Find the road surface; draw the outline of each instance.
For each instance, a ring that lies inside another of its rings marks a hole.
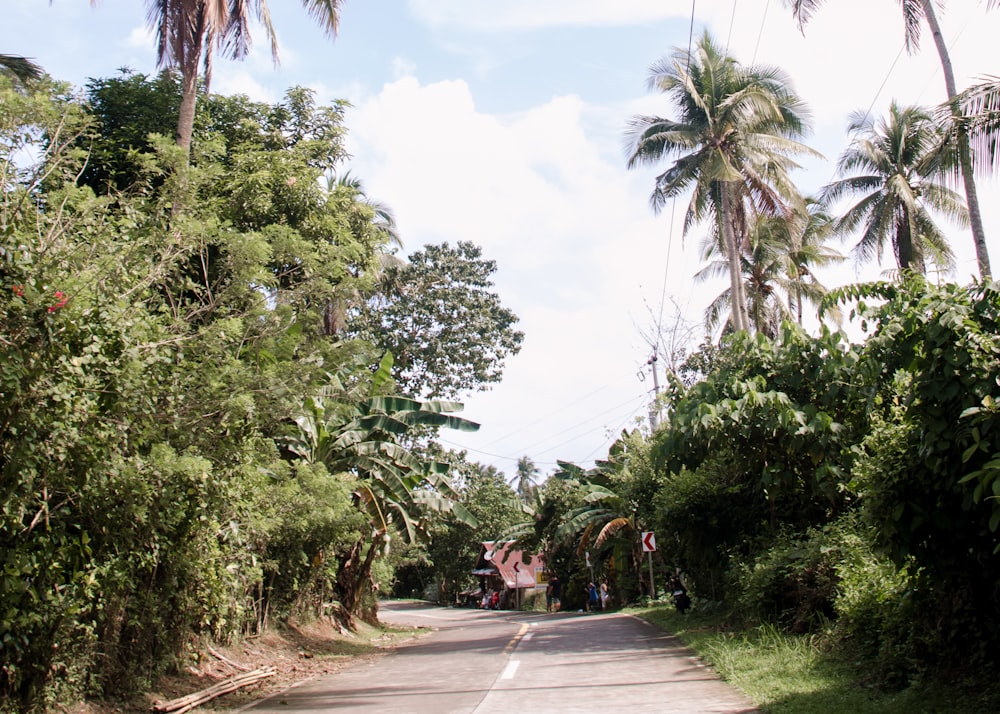
[[[242,710],[247,714],[290,714],[334,712],[413,714],[480,714],[605,712],[695,714],[753,712],[753,705],[707,670],[677,640],[636,618],[616,613],[530,613],[446,608],[410,603],[384,603],[379,618],[389,624],[429,627],[434,630],[398,647],[392,654],[313,680]]]

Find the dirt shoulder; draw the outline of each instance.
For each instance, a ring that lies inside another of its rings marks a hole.
[[[52,711],[62,714],[128,714],[149,713],[153,705],[192,694],[247,671],[265,667],[275,667],[276,674],[260,682],[222,696],[194,709],[198,712],[232,712],[262,698],[276,694],[299,682],[385,655],[400,642],[413,637],[419,631],[382,627],[378,628],[360,624],[358,633],[351,633],[326,620],[320,620],[306,624],[289,623],[264,634],[229,646],[206,645],[192,654],[190,663],[182,672],[161,678],[155,689],[127,702],[84,702],[71,707],[61,706]]]

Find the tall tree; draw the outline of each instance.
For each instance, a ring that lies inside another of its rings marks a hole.
[[[278,62],[278,45],[268,6],[267,0],[146,0],[148,24],[156,30],[158,63],[162,67],[176,67],[182,74],[182,98],[177,126],[177,144],[186,151],[190,151],[198,84],[198,66],[204,58],[206,85],[210,84],[213,53],[218,49],[226,56],[238,60],[245,58],[251,48],[250,23],[253,17],[262,24],[268,36],[274,61]],[[341,0],[302,0],[302,4],[332,38],[338,29]]]
[[[960,102],[949,52],[942,33],[932,0],[899,0],[903,14],[905,46],[909,52],[917,51],[919,44],[922,21],[926,21],[932,35],[941,62],[959,157],[958,167],[964,187],[979,269],[981,277],[985,279],[991,276],[991,267],[973,171],[972,157],[968,132],[965,123],[961,117]],[[823,4],[823,0],[785,0],[786,5],[790,6],[799,25],[802,29],[815,11]],[[996,0],[990,0],[989,5],[996,6]]]
[[[501,379],[505,358],[518,354],[524,334],[515,329],[518,317],[503,305],[493,289],[492,274],[496,272],[496,262],[482,258],[482,249],[471,242],[461,241],[455,247],[448,244],[429,245],[410,255],[407,263],[400,268],[389,268],[387,278],[382,281],[385,292],[375,294],[353,319],[348,321],[348,333],[362,337],[394,355],[398,371],[395,376],[404,393],[436,398],[451,398],[464,392],[483,389]]]
[[[724,52],[706,32],[692,51],[678,48],[670,58],[660,60],[650,70],[648,85],[672,98],[679,118],[669,119],[653,116],[635,116],[627,133],[629,169],[677,157],[665,172],[656,177],[650,204],[658,212],[668,200],[693,187],[693,193],[685,218],[685,234],[692,225],[710,217],[715,222],[729,263],[730,291],[735,298],[732,319],[734,330],[749,328],[745,298],[740,278],[740,260],[748,222],[754,214],[788,216],[800,200],[787,172],[797,166],[790,157],[800,154],[818,154],[797,141],[807,129],[807,114],[801,99],[795,94],[786,75],[774,67],[744,67]]]
[[[515,475],[513,479],[513,484],[516,491],[524,502],[529,502],[532,498],[532,492],[537,486],[537,477],[541,472],[530,457],[523,456],[517,460]]]
[[[808,300],[817,306],[827,291],[814,272],[814,268],[822,267],[845,260],[844,256],[837,251],[825,245],[828,240],[833,234],[834,219],[827,211],[825,206],[815,198],[806,197],[805,218],[801,223],[801,230],[793,230],[787,258],[789,308],[801,326],[803,315],[803,302]]]
[[[0,54],[0,73],[6,73],[11,75],[22,82],[39,79],[43,74],[43,70],[38,64],[25,57],[13,55]]]
[[[820,198],[826,202],[834,202],[844,197],[860,196],[860,200],[848,209],[836,223],[837,232],[851,232],[861,227],[862,235],[853,252],[863,261],[881,257],[887,239],[891,244],[900,271],[926,272],[926,258],[943,267],[950,267],[953,257],[946,238],[930,216],[931,208],[964,224],[969,220],[961,196],[936,180],[947,166],[946,137],[926,110],[916,107],[901,107],[892,102],[888,117],[877,122],[866,114],[857,113],[852,117],[849,129],[856,138],[838,160],[838,175],[849,175],[824,187]]]
[[[790,287],[787,270],[790,243],[788,225],[784,220],[774,217],[760,217],[752,226],[747,239],[749,246],[741,255],[741,278],[746,294],[747,310],[751,325],[755,331],[773,338],[777,335],[782,321],[792,317],[783,297]],[[728,261],[720,253],[718,244],[709,238],[702,243],[703,257],[711,262],[696,274],[696,279],[700,280],[727,273]],[[731,290],[727,289],[707,306],[705,319],[708,329],[716,329],[726,314],[734,309]]]

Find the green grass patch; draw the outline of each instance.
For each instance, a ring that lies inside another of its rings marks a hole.
[[[967,683],[961,686],[936,683],[915,684],[900,692],[885,692],[865,685],[866,671],[863,663],[848,661],[836,652],[825,649],[817,636],[790,635],[769,624],[749,628],[733,626],[722,613],[693,611],[683,616],[670,607],[663,605],[645,608],[630,608],[625,610],[675,635],[726,681],[741,691],[767,714],[925,714],[958,712],[981,713],[1000,711],[1000,690],[995,682]]]

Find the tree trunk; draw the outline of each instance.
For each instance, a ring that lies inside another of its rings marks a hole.
[[[959,107],[955,101],[958,94],[951,60],[931,0],[921,0],[921,5],[932,34],[941,62],[951,109],[955,122],[961,172],[964,185],[970,222],[975,246],[980,277],[985,280],[991,278],[991,268],[976,186],[973,171],[971,153],[967,131],[960,117]]]
[[[729,265],[730,281],[731,314],[734,331],[747,330],[747,321],[745,302],[742,289],[742,279],[740,267],[740,253],[737,243],[732,219],[732,215],[730,182],[720,182],[721,204],[721,217],[723,236]]]
[[[197,61],[188,61],[182,68],[182,94],[176,131],[176,144],[185,151],[186,156],[190,157],[190,149],[192,141],[193,128],[197,98]]]
[[[340,602],[345,611],[352,617],[358,616],[363,614],[360,609],[362,598],[371,581],[372,566],[378,550],[384,541],[384,534],[379,533],[374,536],[367,552],[362,559],[362,553],[365,544],[364,540],[359,540],[351,549],[346,559],[342,562],[337,575],[337,589]]]

